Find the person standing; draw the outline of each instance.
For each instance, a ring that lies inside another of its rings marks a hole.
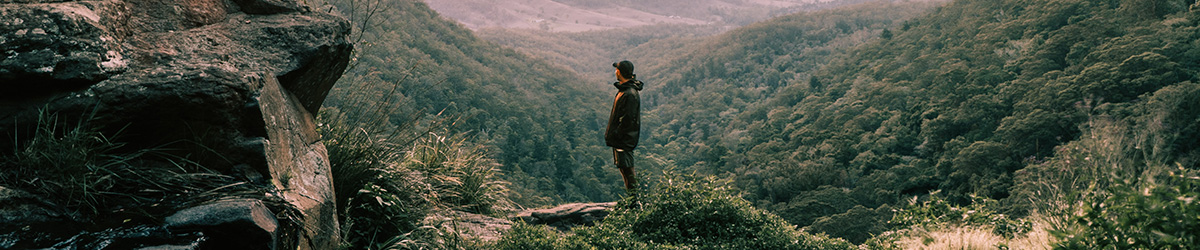
[[[628,193],[634,194],[636,189],[636,180],[634,174],[634,168],[633,151],[636,147],[639,139],[640,127],[640,102],[639,91],[643,88],[643,83],[637,79],[633,73],[634,67],[630,61],[621,61],[613,64],[617,80],[614,84],[618,91],[615,96],[613,107],[605,133],[606,144],[613,149],[614,161],[619,170]]]

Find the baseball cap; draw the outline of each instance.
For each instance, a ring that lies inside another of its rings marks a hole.
[[[620,71],[623,77],[627,77],[628,78],[633,76],[634,69],[634,65],[629,61],[625,60],[622,61],[613,63],[612,65]]]

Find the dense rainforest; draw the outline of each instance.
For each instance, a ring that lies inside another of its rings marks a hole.
[[[620,184],[600,135],[609,103],[611,61],[626,59],[636,62],[638,78],[645,81],[643,138],[638,153],[642,173],[687,172],[724,179],[755,207],[768,211],[809,232],[822,232],[857,244],[905,225],[894,218],[920,199],[939,200],[955,206],[987,203],[994,211],[1018,217],[1037,215],[1071,217],[1084,210],[1102,214],[1103,208],[1081,208],[1066,190],[1086,179],[1076,169],[1106,165],[1128,172],[1095,172],[1091,179],[1120,178],[1085,187],[1098,205],[1122,194],[1112,188],[1144,187],[1175,173],[1195,170],[1200,156],[1200,64],[1200,8],[1193,0],[1014,0],[992,1],[962,0],[950,2],[873,2],[787,15],[739,27],[665,25],[576,33],[484,29],[477,35],[414,1],[388,1],[374,13],[376,23],[361,27],[364,47],[328,102],[329,110],[345,110],[337,96],[367,88],[394,89],[402,108],[389,119],[401,127],[417,113],[432,125],[441,116],[455,117],[445,133],[466,133],[474,142],[488,146],[517,205],[535,207],[571,201],[609,201],[621,198]],[[1054,209],[1038,202],[1056,199],[1070,203]],[[1070,221],[1104,221],[1098,215]],[[354,6],[339,5],[340,10],[354,12]]]

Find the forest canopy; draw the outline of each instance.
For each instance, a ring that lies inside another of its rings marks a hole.
[[[1018,216],[1034,212],[1028,181],[1033,173],[1066,160],[1069,147],[1088,141],[1098,119],[1122,124],[1130,136],[1156,138],[1153,147],[1155,164],[1195,169],[1200,156],[1200,105],[1195,84],[1200,76],[1200,8],[1194,0],[1009,0],[991,1],[961,0],[948,3],[912,2],[872,2],[827,10],[796,13],[736,28],[666,25],[581,33],[481,30],[484,40],[415,1],[391,1],[380,11],[380,29],[368,30],[363,40],[368,44],[328,101],[330,107],[338,107],[337,93],[360,83],[405,81],[397,95],[406,102],[407,112],[452,113],[465,118],[452,127],[488,145],[514,191],[514,202],[531,207],[571,201],[611,201],[620,197],[619,181],[600,136],[610,95],[611,60],[628,59],[638,64],[637,75],[647,84],[643,94],[643,137],[637,153],[645,173],[671,169],[718,176],[729,180],[753,204],[811,232],[825,232],[857,243],[888,230],[893,208],[912,198],[936,195],[961,206],[980,199],[998,200],[1001,211]]]

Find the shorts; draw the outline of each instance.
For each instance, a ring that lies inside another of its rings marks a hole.
[[[628,150],[621,150],[614,148],[613,151],[615,165],[619,168],[634,168],[634,162],[632,154],[632,151]]]

